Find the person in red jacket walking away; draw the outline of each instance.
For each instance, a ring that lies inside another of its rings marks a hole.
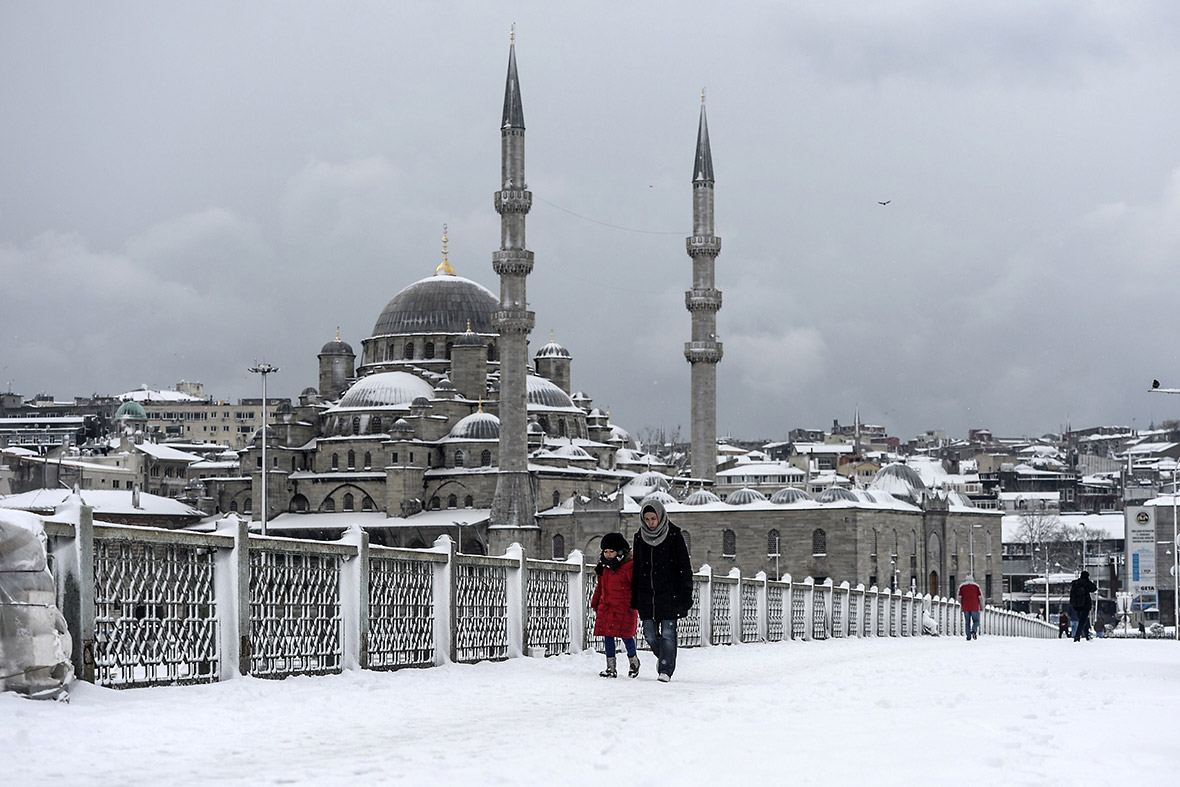
[[[972,575],[968,575],[958,589],[964,621],[967,640],[977,639],[980,625],[980,616],[982,592]]]
[[[600,677],[617,678],[615,637],[622,638],[628,656],[629,667],[628,677],[637,678],[640,668],[640,662],[636,653],[635,637],[637,629],[638,613],[631,606],[632,582],[634,565],[627,540],[621,533],[613,532],[603,536],[600,543],[602,551],[595,571],[598,576],[598,582],[591,600],[591,606],[596,612],[594,636],[603,636],[607,661],[606,669],[600,673]]]

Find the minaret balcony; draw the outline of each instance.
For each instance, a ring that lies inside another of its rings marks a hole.
[[[527,213],[531,207],[532,195],[530,190],[501,190],[494,193],[494,201],[496,213]]]
[[[530,251],[521,249],[495,250],[492,255],[493,269],[499,275],[527,275],[532,271],[534,264],[534,254]]]
[[[713,235],[694,235],[686,238],[686,246],[687,252],[691,257],[704,256],[710,256],[715,257],[719,255],[721,250],[721,238]]]
[[[711,341],[697,342],[699,341],[685,342],[684,353],[689,363],[709,363],[716,364],[722,359],[723,351],[722,343]]]
[[[712,289],[694,289],[685,292],[685,306],[690,312],[701,311],[718,311],[722,306],[722,294],[720,290]]]
[[[528,334],[535,325],[535,315],[532,311],[517,309],[499,310],[492,313],[492,322],[500,334]]]

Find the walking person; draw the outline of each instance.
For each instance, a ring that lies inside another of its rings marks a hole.
[[[1074,617],[1078,620],[1078,625],[1074,635],[1074,641],[1078,642],[1083,635],[1087,640],[1091,639],[1089,615],[1092,608],[1091,594],[1097,590],[1096,584],[1090,580],[1088,571],[1083,570],[1078,578],[1071,583],[1070,594],[1070,605],[1074,611]]]
[[[622,638],[627,653],[629,665],[628,677],[635,678],[639,674],[640,664],[636,651],[637,612],[631,607],[632,585],[634,564],[629,543],[621,533],[613,532],[603,536],[600,542],[602,552],[595,568],[598,580],[590,605],[595,611],[594,636],[603,636],[607,664],[606,669],[599,673],[600,677],[617,678],[615,637]]]
[[[1059,630],[1058,639],[1062,638],[1062,636],[1069,637],[1071,636],[1071,623],[1070,618],[1065,611],[1061,611],[1058,618]]]
[[[968,574],[958,590],[967,640],[977,639],[980,626],[980,616],[982,592],[972,575]]]
[[[692,571],[687,547],[681,530],[670,521],[662,504],[657,501],[643,502],[641,514],[642,522],[634,539],[634,568],[632,586],[631,607],[636,609],[643,626],[644,636],[657,660],[658,679],[662,682],[669,682],[676,668],[677,645],[677,619],[687,615],[692,605]]]

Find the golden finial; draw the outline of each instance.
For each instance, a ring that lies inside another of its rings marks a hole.
[[[336,328],[336,341],[340,341],[340,329],[338,325]]]
[[[515,30],[515,24],[513,23],[510,28],[510,44],[514,46]]]
[[[466,332],[470,333],[472,331],[470,322],[470,318],[468,318],[467,321],[467,325]]]
[[[706,89],[703,87],[701,91],[701,96],[702,106],[705,105],[706,101]]]
[[[554,330],[551,329],[551,334],[550,343],[555,343],[555,334]]]
[[[435,274],[456,275],[455,271],[449,262],[448,257],[448,225],[444,222],[442,240],[443,244],[442,248],[443,260],[436,269]]]
[[[480,397],[479,400],[478,408],[478,412],[482,414],[483,413],[482,406],[482,397]]]

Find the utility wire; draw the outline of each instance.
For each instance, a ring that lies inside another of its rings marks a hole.
[[[683,231],[670,232],[639,229],[621,226],[602,221],[579,214],[534,195],[534,199],[577,218],[603,226],[623,231],[645,234],[660,235],[684,235]]]

